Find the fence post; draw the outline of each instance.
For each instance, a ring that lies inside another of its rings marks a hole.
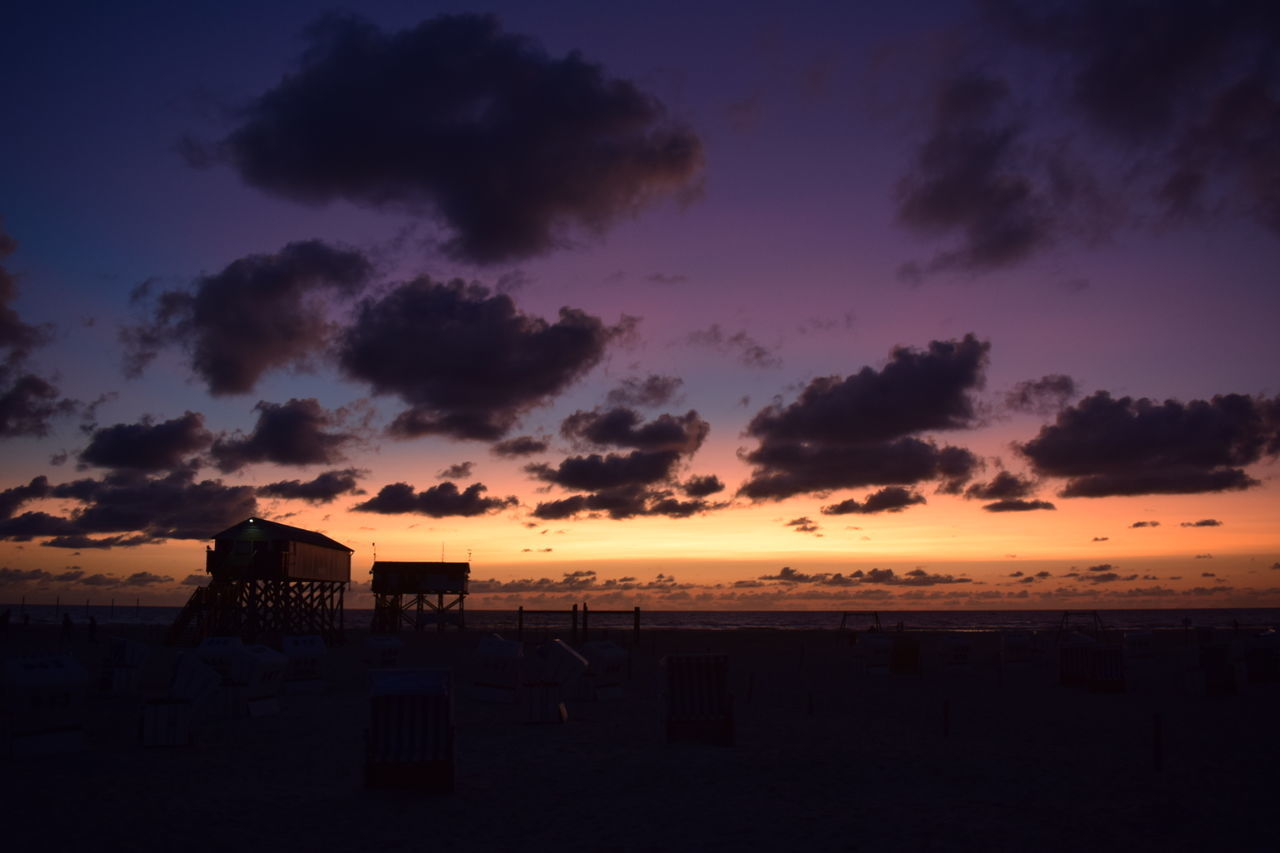
[[[578,640],[578,606],[576,603],[572,605],[571,616],[571,642],[576,644]]]
[[[588,638],[588,617],[589,609],[588,605],[585,601],[582,606],[582,641],[586,642]]]

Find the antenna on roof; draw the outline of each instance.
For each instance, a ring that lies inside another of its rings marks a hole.
[[[376,563],[377,558],[376,555],[376,541],[375,543],[371,543],[371,546],[373,550],[373,559]]]
[[[468,547],[467,552],[467,562],[469,563],[471,560],[472,549]]]
[[[441,544],[441,553],[440,562],[444,563],[445,553],[445,546],[443,542]]]

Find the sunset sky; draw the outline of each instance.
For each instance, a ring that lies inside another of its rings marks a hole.
[[[685,609],[1280,606],[1280,334],[1280,12],[1253,2],[956,2],[902,4],[758,3],[361,3],[358,16],[315,3],[21,4],[0,29],[6,119],[0,145],[0,601],[120,597],[176,605],[203,579],[203,548],[211,535],[251,515],[321,531],[351,546],[359,607],[374,558],[472,560],[473,608],[572,601]]]

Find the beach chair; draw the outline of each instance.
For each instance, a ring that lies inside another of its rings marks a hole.
[[[142,643],[119,637],[112,637],[109,642],[98,683],[99,690],[114,696],[134,696],[140,692],[143,669],[151,654],[150,648]]]
[[[950,669],[967,669],[971,664],[972,644],[970,638],[962,635],[947,635],[943,641],[943,661],[945,666]]]
[[[855,647],[855,654],[866,670],[885,672],[889,671],[894,638],[888,634],[880,632],[868,632],[860,635]]]
[[[663,702],[667,742],[694,742],[731,746],[734,740],[732,698],[729,688],[729,657],[723,654],[672,654],[661,659],[664,676]]]
[[[138,731],[141,745],[148,748],[189,746],[194,740],[195,732],[201,724],[223,707],[226,700],[222,677],[211,667],[207,665],[193,652],[185,652],[177,658],[168,686],[161,695],[148,696],[141,707]]]
[[[618,700],[623,698],[629,658],[627,651],[617,644],[610,641],[597,640],[584,643],[580,650],[590,665],[586,674],[586,682],[589,688],[590,698],[601,700]]]
[[[1005,666],[1030,664],[1035,652],[1035,635],[1030,632],[1021,631],[1005,632],[1000,633],[1001,647],[1001,663]]]
[[[1126,688],[1124,657],[1124,648],[1119,645],[1097,643],[1088,649],[1089,676],[1087,685],[1090,692],[1099,693],[1124,693]]]
[[[455,754],[451,671],[442,669],[416,669],[412,670],[379,670],[371,673],[370,715],[366,738],[365,783],[371,788],[407,788],[433,793],[452,793],[455,783]]]
[[[920,673],[920,642],[917,637],[903,634],[897,634],[893,636],[890,657],[890,672],[896,675],[904,674],[913,675]]]
[[[1149,659],[1153,656],[1154,648],[1154,633],[1149,630],[1133,630],[1124,632],[1123,642],[1126,653],[1136,659]]]
[[[6,751],[15,756],[64,754],[81,750],[84,744],[85,703],[89,685],[89,676],[82,666],[70,655],[43,655],[16,658],[5,663],[3,673],[3,715],[6,720],[7,738]]]
[[[324,679],[324,667],[328,652],[327,648],[322,637],[318,635],[290,635],[282,638],[281,650],[287,660],[283,676],[284,685],[288,690],[300,692],[316,691],[322,688]]]
[[[589,663],[585,658],[558,638],[538,647],[527,668],[522,686],[525,721],[531,723],[564,723],[568,718],[567,698],[581,699]]]
[[[258,717],[279,713],[279,695],[288,659],[285,655],[264,645],[255,644],[242,647],[233,657],[225,695],[228,701],[227,711],[234,717]]]
[[[492,634],[482,637],[473,656],[471,689],[473,696],[481,701],[503,703],[516,703],[518,698],[524,653],[522,643],[503,639],[500,635]]]
[[[237,636],[217,636],[204,638],[195,649],[196,656],[207,666],[216,671],[225,682],[230,681],[232,677],[232,669],[234,660],[244,648],[242,640]]]
[[[1071,633],[1061,640],[1058,647],[1059,682],[1062,686],[1073,687],[1088,687],[1091,676],[1091,649],[1097,645],[1097,641],[1083,634]]]

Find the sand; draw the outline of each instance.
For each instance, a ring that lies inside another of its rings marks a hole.
[[[1043,639],[1045,654],[1032,664],[1000,667],[997,634],[974,635],[970,666],[952,669],[941,664],[942,634],[921,635],[923,670],[916,676],[866,670],[845,633],[796,631],[646,632],[633,650],[625,700],[573,704],[566,725],[525,725],[518,706],[477,703],[465,690],[476,633],[408,635],[403,665],[448,665],[457,671],[457,793],[446,796],[364,789],[362,771],[368,690],[359,633],[331,654],[324,690],[316,694],[284,694],[279,715],[210,723],[191,748],[144,749],[137,745],[138,698],[90,695],[86,749],[75,754],[0,760],[2,836],[18,849],[147,850],[548,850],[581,851],[755,850],[1130,850],[1275,849],[1280,812],[1275,805],[1280,685],[1242,685],[1238,696],[1208,697],[1180,631],[1162,634],[1152,659],[1128,661],[1128,691],[1116,696],[1058,686],[1052,633]],[[664,742],[657,685],[659,656],[672,651],[718,651],[731,655],[737,743],[731,748]],[[13,627],[0,641],[0,656],[57,648],[57,629]],[[77,636],[68,649],[92,669],[105,650],[105,628],[96,646]],[[1153,715],[1162,718],[1163,767],[1156,770],[1153,753]]]

